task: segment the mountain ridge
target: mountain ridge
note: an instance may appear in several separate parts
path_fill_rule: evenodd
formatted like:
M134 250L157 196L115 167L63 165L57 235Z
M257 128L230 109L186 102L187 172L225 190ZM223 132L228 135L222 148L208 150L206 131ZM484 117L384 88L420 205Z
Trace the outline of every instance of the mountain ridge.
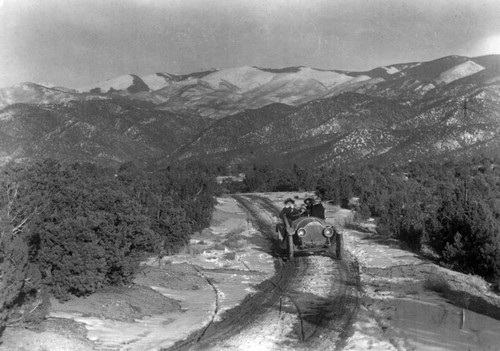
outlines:
M358 162L378 162L383 159L404 162L413 159L458 155L497 149L500 118L500 55L469 57L453 55L430 61L392 64L361 72L316 69L304 66L269 68L249 66L176 75L163 72L142 76L130 74L90 86L80 91L59 87L50 87L28 82L0 90L0 165L11 161L30 162L41 157L51 157L114 164L131 161L143 164L150 162L166 163L192 159L215 160L234 165L240 162L268 162L319 164ZM461 117L467 107L468 117Z

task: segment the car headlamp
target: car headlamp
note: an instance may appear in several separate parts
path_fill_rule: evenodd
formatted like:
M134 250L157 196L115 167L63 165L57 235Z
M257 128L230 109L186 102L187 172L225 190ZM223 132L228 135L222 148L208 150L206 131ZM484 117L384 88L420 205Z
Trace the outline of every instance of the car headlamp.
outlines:
M305 236L306 234L306 230L303 228L301 228L297 230L297 235L301 237Z
M325 227L323 230L323 236L326 236L324 237L329 238L333 236L334 232L333 228L331 227Z

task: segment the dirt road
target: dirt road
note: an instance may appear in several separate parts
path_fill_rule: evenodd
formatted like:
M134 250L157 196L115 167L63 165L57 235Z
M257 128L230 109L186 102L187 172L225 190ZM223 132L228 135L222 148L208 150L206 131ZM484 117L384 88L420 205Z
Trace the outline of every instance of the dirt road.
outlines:
M242 350L285 350L308 349L335 350L342 347L359 306L359 274L355 262L348 257L341 262L325 255L306 255L297 257L291 262L282 262L275 236L273 219L278 209L269 199L254 195L238 196L233 196L249 214L256 227L274 243L273 252L275 257L276 273L271 279L265 281L256 287L257 292L247 298L238 306L220 315L214 315L212 323L167 350L217 350L221 349Z

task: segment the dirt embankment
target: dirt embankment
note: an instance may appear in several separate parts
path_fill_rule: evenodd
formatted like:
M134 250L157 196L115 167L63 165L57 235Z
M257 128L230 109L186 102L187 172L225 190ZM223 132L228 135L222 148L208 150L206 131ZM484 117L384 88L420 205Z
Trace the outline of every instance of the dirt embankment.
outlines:
M489 290L488 284L478 277L459 273L441 267L409 251L401 249L396 241L382 239L372 231L360 228L360 230L350 229L345 231L346 248L357 257L364 294L358 320L354 325L355 333L348 341L346 350L370 349L401 350L497 350L500 343L500 327L499 314L500 298ZM349 211L338 208L330 208L339 223L352 215Z
M76 298L65 303L53 301L49 318L33 330L10 328L3 335L0 350L60 351L65 350L152 350L167 347L188 336L193 330L200 330L219 314L235 306L247 295L255 292L254 287L274 273L273 258L270 254L269 241L258 233L250 222L248 214L240 208L232 198L221 198L214 213L210 228L193 235L190 245L180 254L163 258L160 263L154 258L145 264L132 285L119 288L105 288L86 298Z
M127 322L131 323L149 316L160 314L172 313L181 309L179 303L150 288L145 280L142 285L138 283L123 287L106 287L87 297L75 298L64 303L51 298L51 316L37 325L33 325L28 329L20 328L8 328L3 336L0 346L0 350L18 350L22 351L45 350L57 351L76 350L92 350L97 346L88 337L88 330L84 324L70 317L76 316L121 322Z
M94 317L108 319L125 322L129 322L156 314L163 314L180 310L180 304L174 300L168 298L149 287L154 280L154 275L149 272L145 271L139 274L143 276L136 280L136 283L129 286L121 287L109 287L102 289L91 295L85 298L75 298L65 303L61 303L56 300L52 300L52 309L61 313L77 313L85 317Z

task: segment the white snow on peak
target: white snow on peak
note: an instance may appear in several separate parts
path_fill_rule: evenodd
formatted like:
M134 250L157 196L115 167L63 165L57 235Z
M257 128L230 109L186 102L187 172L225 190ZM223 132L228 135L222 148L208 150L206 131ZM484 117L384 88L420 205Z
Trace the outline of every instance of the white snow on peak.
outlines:
M373 79L369 76L367 75L360 75L353 78L352 79L349 83L353 83L360 82ZM379 78L382 79L381 81L385 81L384 80L385 79Z
M42 88L47 88L43 86L36 83L28 82L22 82L17 84L16 84L11 87L2 88L2 91L10 90L15 89L20 89L26 91L31 90L35 87L39 86Z
M140 77L149 88L151 90L158 90L170 85L170 82L163 76L157 73L153 74L152 74L145 76Z
M448 84L456 80L476 73L481 71L485 69L484 67L472 61L466 61L440 74L439 78L436 79L436 83L439 84L443 83Z
M225 81L237 87L243 91L247 91L256 88L265 84L272 80L275 75L274 73L263 71L253 67L247 66L225 69L211 73L201 79L202 81L206 82L215 88L218 88L221 82Z
M388 67L381 67L386 70L387 73L391 75L396 73L401 72L395 67L392 66Z
M353 80L353 77L344 74L338 73L331 71L323 71L307 67L302 67L299 72L290 74L288 74L294 76L297 78L307 79L311 79L315 80L319 82L328 88L336 86L347 82Z
M249 66L243 66L215 71L201 78L191 79L178 82L172 82L168 77L168 73L156 73L140 77L151 91L159 90L171 85L180 86L187 84L192 84L194 80L209 84L213 89L218 89L229 84L239 89L241 93L245 93L255 89L262 88L270 83L273 87L277 84L288 84L294 82L301 84L306 81L315 81L327 88L331 88L348 83L352 83L371 79L367 76L362 76L354 77L344 74L331 71L325 71L307 67L301 67L295 72L272 72ZM125 75L119 77L101 82L78 89L81 92L88 92L96 88L100 89L101 93L108 93L111 89L118 90L125 90L133 84L133 75Z
M55 88L56 86L50 83L46 82L35 82L35 84L40 85L44 87L51 88Z
M125 90L130 87L133 83L133 77L130 75L125 75L119 77L107 80L103 82L100 82L94 85L85 87L78 89L81 92L88 92L93 89L98 88L101 90L101 93L106 93L112 89L117 90Z
M270 83L274 85L279 82L285 83L295 81L315 80L328 88L343 84L354 80L359 81L369 79L367 76L353 78L347 75L331 71L323 71L308 67L302 67L296 72L289 72L277 73L265 71L254 67L245 66L234 68L225 69L210 74L202 78L201 80L210 84L212 87L217 88L223 82L227 82L237 87L243 92L258 88Z

